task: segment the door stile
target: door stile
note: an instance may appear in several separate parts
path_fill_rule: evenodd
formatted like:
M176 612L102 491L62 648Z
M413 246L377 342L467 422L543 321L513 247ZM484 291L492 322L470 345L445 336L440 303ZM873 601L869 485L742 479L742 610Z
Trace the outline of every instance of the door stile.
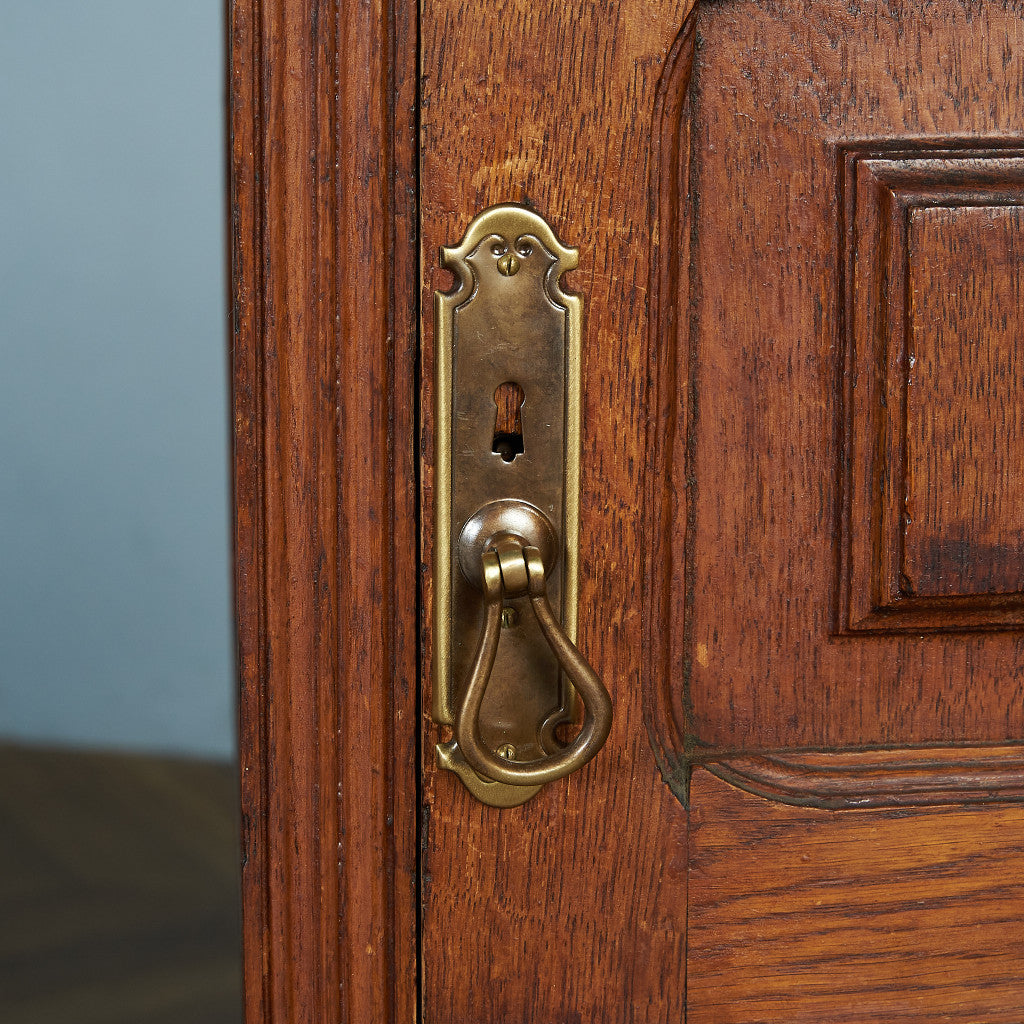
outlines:
M385 0L324 6L279 0L236 0L231 7L231 226L234 324L232 341L243 870L246 1020L250 1022L409 1021L416 1017L417 556L414 391L416 350L415 111L416 9Z
M691 5L683 2L560 5L522 0L496 6L471 1L423 6L422 166L423 308L453 285L438 256L440 246L457 246L476 216L495 204L522 203L549 222L561 244L579 249L579 268L565 275L565 291L582 297L579 647L612 694L613 718L608 742L591 764L517 808L480 808L452 774L435 770L433 747L452 738L444 726L425 725L423 799L430 826L423 836L423 1006L427 1021L592 1020L658 1022L683 1018L686 812L663 783L644 727L641 670L646 545L644 499L651 466L644 444L650 410L647 325L650 312L650 161L655 99L672 45ZM438 345L430 318L424 318L422 411L430 437ZM436 452L424 444L423 515L428 524L439 499ZM424 665L429 665L433 637L427 602Z

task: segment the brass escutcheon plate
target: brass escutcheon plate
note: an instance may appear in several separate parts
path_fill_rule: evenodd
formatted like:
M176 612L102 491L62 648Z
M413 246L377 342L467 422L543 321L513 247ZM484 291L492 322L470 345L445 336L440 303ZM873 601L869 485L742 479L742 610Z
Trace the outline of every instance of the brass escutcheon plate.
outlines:
M537 507L554 527L556 545L547 587L551 604L571 642L576 640L582 298L562 292L560 277L578 265L578 250L563 246L543 217L525 206L506 204L489 208L474 218L459 246L441 249L441 263L456 277L451 291L435 293L436 377L435 381L436 501L432 717L437 724L452 725L482 625L482 594L459 565L459 539L465 526L485 504L512 498ZM553 732L558 724L574 719L575 697L524 598L507 601L500 645L480 717L481 737L489 748L515 761L534 761L559 749ZM465 763L454 741L438 746L438 765L455 772L478 798L494 806L515 806L536 793L537 787L503 785L481 778ZM516 384L521 395L520 451L510 459L499 451L497 390Z

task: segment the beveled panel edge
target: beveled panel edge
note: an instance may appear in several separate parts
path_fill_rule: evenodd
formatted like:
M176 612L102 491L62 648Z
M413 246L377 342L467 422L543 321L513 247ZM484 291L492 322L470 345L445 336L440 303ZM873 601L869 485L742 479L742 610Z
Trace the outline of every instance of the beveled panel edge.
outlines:
M773 802L834 810L1024 802L1024 743L995 746L979 746L819 751L759 751L724 754L708 753L694 756L694 767L701 767L731 785Z
M688 804L689 764L686 752L692 719L682 631L664 628L666 623L685 622L684 609L687 574L687 551L693 532L680 552L674 540L674 524L680 517L688 519L687 490L676 482L685 475L687 455L684 439L689 434L690 272L693 218L690 203L696 203L696 191L690 189L690 88L696 52L698 3L692 3L667 58L656 94L651 136L650 207L651 266L647 361L650 386L647 410L647 470L644 507L644 581L643 634L645 642L641 682L645 723L651 747L665 783L684 806ZM676 685L679 665L684 665L681 698Z

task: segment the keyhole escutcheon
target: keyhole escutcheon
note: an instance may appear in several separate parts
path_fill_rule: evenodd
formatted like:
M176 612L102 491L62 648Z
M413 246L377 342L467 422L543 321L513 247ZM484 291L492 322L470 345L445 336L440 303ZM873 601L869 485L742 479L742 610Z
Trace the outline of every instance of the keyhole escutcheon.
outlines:
M510 463L525 451L522 424L522 407L525 401L525 392L519 384L514 382L506 382L499 385L493 396L496 407L496 416L492 447L492 452L501 456L503 462Z

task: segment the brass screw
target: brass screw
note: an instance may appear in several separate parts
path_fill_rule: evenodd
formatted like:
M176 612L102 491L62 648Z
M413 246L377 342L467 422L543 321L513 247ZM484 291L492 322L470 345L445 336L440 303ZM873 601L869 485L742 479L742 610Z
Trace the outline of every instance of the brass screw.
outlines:
M520 261L512 252L506 252L497 260L497 268L502 275L507 277L514 276L518 271L520 267Z
M502 628L510 628L516 626L519 621L519 614L517 610L511 606L507 606L502 608L501 619L501 624Z
M510 761L515 761L516 752L513 745L506 743L499 747L497 751L497 754L504 759Z

